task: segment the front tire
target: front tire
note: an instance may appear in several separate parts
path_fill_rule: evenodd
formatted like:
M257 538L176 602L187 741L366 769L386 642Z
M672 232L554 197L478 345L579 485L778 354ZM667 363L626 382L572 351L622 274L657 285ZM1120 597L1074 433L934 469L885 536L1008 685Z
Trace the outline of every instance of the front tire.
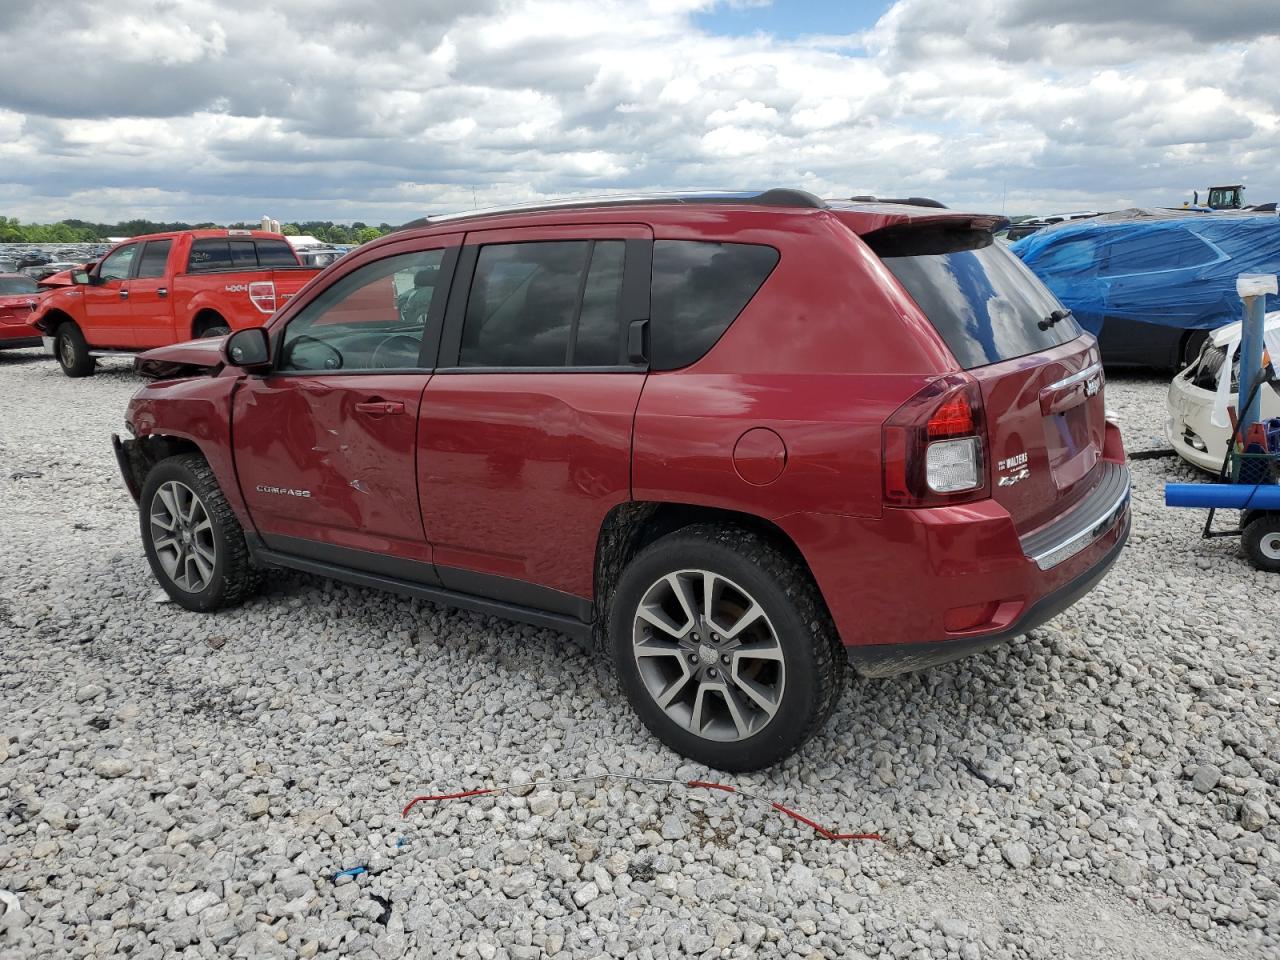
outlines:
M735 773L769 767L797 751L831 715L845 682L846 659L827 610L804 564L756 534L740 528L698 525L667 535L642 550L622 572L609 607L609 645L615 668L633 708L653 734L676 752L711 767Z
M93 374L96 367L96 359L90 355L88 345L82 333L74 322L64 322L55 332L55 347L58 360L62 370L66 376L73 378L85 377Z
M239 604L258 589L262 575L252 566L244 533L222 493L207 462L198 454L183 454L162 460L147 474L140 500L140 525L145 552L153 573L173 602L193 611L209 611Z

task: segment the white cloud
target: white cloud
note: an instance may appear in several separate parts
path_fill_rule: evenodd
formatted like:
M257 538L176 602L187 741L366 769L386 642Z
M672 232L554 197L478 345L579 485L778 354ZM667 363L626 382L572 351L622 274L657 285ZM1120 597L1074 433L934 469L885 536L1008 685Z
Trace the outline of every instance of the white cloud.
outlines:
M1274 150L1280 126L1280 3L1250 0L1210 9L1192 0L1083 0L1070 6L1044 0L901 0L863 37L832 24L832 36L802 39L709 36L690 18L715 0L385 0L376 7L337 0L138 0L125 15L89 2L19 6L0 26L0 44L25 55L0 88L0 212L29 219L161 217L222 220L273 216L401 221L429 212L572 193L795 184L829 196L930 194L955 205L1040 212L1060 208L1176 203L1210 181L1244 179L1255 201L1280 197Z

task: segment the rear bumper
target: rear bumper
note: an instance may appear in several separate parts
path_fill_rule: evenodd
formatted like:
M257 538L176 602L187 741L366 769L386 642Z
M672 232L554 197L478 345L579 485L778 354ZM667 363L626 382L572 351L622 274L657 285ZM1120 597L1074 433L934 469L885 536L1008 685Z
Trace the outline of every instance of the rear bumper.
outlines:
M1126 506L1116 538L1097 563L1061 587L1047 594L1031 605L1013 625L997 632L973 637L938 641L854 646L845 648L849 661L859 673L869 677L885 677L948 663L1008 642L1033 630L1072 606L1100 582L1118 557L1127 539L1131 525L1130 514Z
M1003 506L991 499L961 506L920 509L885 509L880 518L790 517L780 523L804 553L851 660L865 675L884 676L952 660L1024 634L1074 603L1103 577L1126 541L1130 527L1129 473L1116 457L1102 461L1105 472L1094 489L1073 508L1040 529L1021 534Z

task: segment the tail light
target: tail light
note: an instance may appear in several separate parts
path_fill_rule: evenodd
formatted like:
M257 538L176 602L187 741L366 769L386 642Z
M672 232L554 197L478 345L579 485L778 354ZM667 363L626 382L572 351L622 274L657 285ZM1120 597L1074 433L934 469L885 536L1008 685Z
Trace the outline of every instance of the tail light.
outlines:
M915 507L967 502L985 497L989 491L985 465L986 427L981 391L976 381L964 374L952 374L931 382L899 408L883 426L883 458L884 500L887 505Z
M268 315L274 313L276 309L276 291L273 281L253 281L248 286L248 296L255 307L261 312Z

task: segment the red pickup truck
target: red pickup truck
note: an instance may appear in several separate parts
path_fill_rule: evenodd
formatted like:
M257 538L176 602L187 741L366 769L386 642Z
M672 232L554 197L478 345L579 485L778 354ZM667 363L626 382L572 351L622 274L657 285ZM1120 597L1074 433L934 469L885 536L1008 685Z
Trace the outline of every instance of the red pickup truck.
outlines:
M72 284L45 296L30 321L41 333L46 351L57 357L66 376L81 377L93 374L98 355L127 354L198 338L225 335L233 330L262 324L278 307L299 291L320 270L303 266L287 240L275 233L245 230L208 229L156 234L133 238L114 246L92 269L72 271Z

